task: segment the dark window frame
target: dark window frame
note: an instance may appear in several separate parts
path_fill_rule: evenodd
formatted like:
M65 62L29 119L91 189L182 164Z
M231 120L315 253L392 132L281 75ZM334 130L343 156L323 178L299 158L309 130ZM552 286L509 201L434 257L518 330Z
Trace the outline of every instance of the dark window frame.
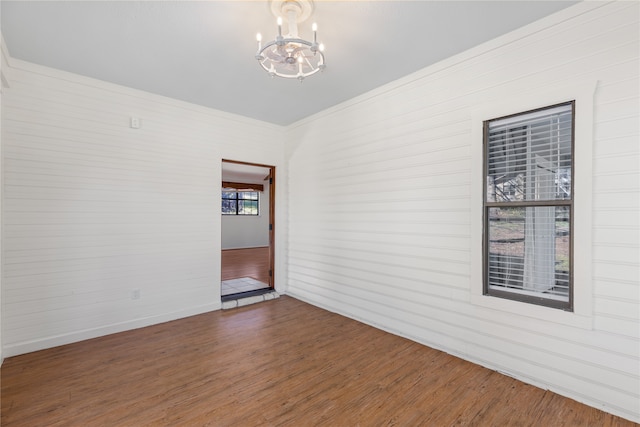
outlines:
M483 294L506 299L569 311L574 311L574 274L573 270L574 264L573 251L575 239L574 230L574 219L575 211L574 207L575 193L574 187L575 165L575 117L576 111L575 100L521 112L488 120L483 121L483 260ZM512 118L568 105L571 105L571 140L570 144L571 190L569 199L555 199L516 201L488 201L489 153L489 132L491 122ZM563 301L512 291L493 288L489 286L490 262L490 244L489 240L490 220L490 208L506 208L557 207L566 207L569 212L569 246L568 301ZM514 129L519 126L514 125Z
M259 191L249 191L227 190L223 190L221 202L222 204L222 215L241 216L260 216L260 200ZM255 213L247 212L241 209L241 205L246 205L244 204L255 205ZM234 211L230 212L225 211L224 206L224 201L233 202ZM255 198L241 198L241 193L248 193L255 194ZM231 194L233 193L235 197L225 197L225 194Z

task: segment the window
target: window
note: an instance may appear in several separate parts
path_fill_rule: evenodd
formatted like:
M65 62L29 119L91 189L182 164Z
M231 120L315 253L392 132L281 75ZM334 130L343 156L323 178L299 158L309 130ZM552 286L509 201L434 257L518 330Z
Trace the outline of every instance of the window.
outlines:
M259 199L257 191L222 191L222 214L229 215L253 215L257 216L259 213Z
M484 294L567 310L573 310L572 244L573 222L574 101L484 122L484 201L483 205L484 225Z

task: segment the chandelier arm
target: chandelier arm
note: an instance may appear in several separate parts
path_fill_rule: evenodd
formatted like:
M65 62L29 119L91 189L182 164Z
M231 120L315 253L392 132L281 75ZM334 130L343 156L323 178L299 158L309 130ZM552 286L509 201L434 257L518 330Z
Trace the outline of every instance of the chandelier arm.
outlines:
M266 50L270 47L273 46L277 45L276 41L274 40L275 41L270 41L270 42L264 45L257 51L256 56L260 55Z
M314 44L303 39L295 38L285 38L281 41L285 42L281 45L275 40L265 44L256 52L256 57L262 55L264 51L268 50L272 46L276 46L281 47L290 43L296 43L305 45L310 47Z
M314 67L311 63L306 56L303 56L303 58L304 60L311 69L314 69Z

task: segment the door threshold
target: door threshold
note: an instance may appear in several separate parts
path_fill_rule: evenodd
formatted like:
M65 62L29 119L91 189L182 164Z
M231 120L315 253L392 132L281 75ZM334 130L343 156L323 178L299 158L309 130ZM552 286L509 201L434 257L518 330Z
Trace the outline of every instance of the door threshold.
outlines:
M244 298L252 296L260 295L274 291L272 288L262 288L260 289L256 289L248 291L230 294L225 295L220 298L222 302Z
M239 307L277 298L280 296L274 289L270 288L263 289L228 295L222 297L222 309L229 309Z

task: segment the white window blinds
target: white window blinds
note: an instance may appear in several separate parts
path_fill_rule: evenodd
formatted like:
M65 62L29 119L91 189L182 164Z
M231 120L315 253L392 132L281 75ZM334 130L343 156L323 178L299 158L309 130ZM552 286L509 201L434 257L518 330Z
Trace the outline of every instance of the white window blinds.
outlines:
M573 141L573 102L485 122L485 169L486 173L485 204L485 293L569 309L571 289L571 224Z

